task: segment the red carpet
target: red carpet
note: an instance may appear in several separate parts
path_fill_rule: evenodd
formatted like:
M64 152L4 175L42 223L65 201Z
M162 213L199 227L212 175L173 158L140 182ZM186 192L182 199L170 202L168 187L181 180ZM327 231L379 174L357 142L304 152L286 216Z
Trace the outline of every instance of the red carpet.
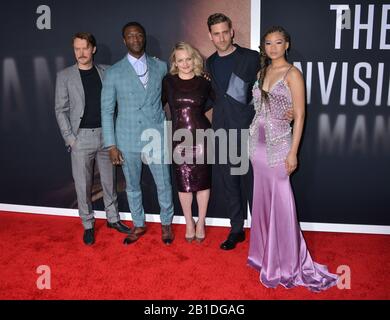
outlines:
M252 299L389 299L390 285L388 273L390 269L390 237L383 235L372 235L305 232L305 237L315 261L328 265L330 272L336 272L338 265L348 265L351 270L351 290L341 290L336 287L321 293L313 293L304 288L285 289L281 287L274 289L267 289L259 283L257 272L246 265L248 246L248 239L233 251L225 252L219 249L219 244L227 236L228 228L208 227L206 240L201 244L184 242L184 225L174 225L176 239L169 248L160 241L160 224L148 223L148 233L136 243L127 247L122 244L123 235L105 226L105 220L97 220L96 244L89 248L82 243L82 228L78 218L73 218L1 212L0 217L0 299ZM48 265L51 269L51 290L37 290L36 281L39 276L35 270L41 265Z

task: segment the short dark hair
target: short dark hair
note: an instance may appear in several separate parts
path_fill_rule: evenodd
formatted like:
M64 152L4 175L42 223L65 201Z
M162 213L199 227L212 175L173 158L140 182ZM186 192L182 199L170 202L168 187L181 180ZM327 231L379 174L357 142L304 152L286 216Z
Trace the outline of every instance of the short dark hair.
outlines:
M125 38L125 32L126 28L133 26L139 27L142 31L145 38L146 37L146 33L145 29L140 23L133 21L132 22L128 22L127 24L123 26L122 31L122 37Z
M227 16L221 13L214 13L208 17L207 24L210 32L211 30L211 26L217 24L225 22L227 22L230 29L232 28L232 23L231 19Z
M90 46L91 45L92 47L96 47L96 40L92 33L86 32L78 32L74 34L72 38L72 46L73 44L75 39L77 38L86 40Z

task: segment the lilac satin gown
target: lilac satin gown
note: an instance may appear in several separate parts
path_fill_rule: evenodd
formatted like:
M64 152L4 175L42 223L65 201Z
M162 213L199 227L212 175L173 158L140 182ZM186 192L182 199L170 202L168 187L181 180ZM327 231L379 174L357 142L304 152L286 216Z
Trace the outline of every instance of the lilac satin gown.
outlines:
M214 98L210 81L200 76L196 76L188 80L182 80L176 75L167 74L163 80L163 88L162 97L163 103L168 102L172 118L173 128L173 134L178 130L186 130L192 137L192 144L188 146L183 144L184 140L172 142L173 158L173 167L176 186L179 192L195 192L211 188L211 166L207 162L207 138L197 142L196 135L196 129L206 130L211 128L211 125L205 114L206 109ZM183 159L184 163L175 163L175 154Z
M280 284L286 288L291 288L297 286L304 286L313 291L321 291L337 284L338 276L328 272L327 267L313 261L308 250L297 219L295 203L289 177L285 168L284 160L278 161L267 153L266 132L266 122L270 121L273 131L277 125L277 121L281 121L280 117L274 122L265 116L265 111L257 111L252 127L255 123L257 129L252 137L254 146L251 158L253 167L254 181L252 216L248 264L260 272L260 280L265 287L274 288ZM277 112L270 112L270 117L276 114L282 115L291 105L291 97L289 89L283 78L273 86L269 93L268 108L263 108L267 110L273 110ZM259 97L261 93L256 82L252 94Z

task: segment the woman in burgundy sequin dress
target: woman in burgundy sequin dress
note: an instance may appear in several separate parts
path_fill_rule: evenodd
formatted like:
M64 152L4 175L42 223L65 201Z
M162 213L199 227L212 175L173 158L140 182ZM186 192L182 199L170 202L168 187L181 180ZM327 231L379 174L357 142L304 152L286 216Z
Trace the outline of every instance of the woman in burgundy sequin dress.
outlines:
M168 102L172 120L173 141L172 143L174 176L186 222L186 231L185 238L189 243L195 239L199 242L203 241L205 237L205 218L210 194L211 180L211 168L207 161L207 139L196 139L196 130L206 130L211 128L211 124L205 113L210 106L213 96L210 81L203 77L203 61L198 51L186 43L180 42L174 47L170 59L171 66L170 73L163 79L163 103ZM193 218L191 209L193 198L193 193L196 193L198 208L198 220L196 224ZM182 138L176 141L175 134Z

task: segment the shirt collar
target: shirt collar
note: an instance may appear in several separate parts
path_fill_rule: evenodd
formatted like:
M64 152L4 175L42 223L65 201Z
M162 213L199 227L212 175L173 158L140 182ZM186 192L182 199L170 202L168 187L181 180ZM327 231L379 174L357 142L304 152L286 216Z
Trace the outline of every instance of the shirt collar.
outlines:
M146 65L147 63L146 59L146 55L145 53L138 59L134 57L128 53L127 55L129 62L133 65L134 65L138 62L140 62Z

